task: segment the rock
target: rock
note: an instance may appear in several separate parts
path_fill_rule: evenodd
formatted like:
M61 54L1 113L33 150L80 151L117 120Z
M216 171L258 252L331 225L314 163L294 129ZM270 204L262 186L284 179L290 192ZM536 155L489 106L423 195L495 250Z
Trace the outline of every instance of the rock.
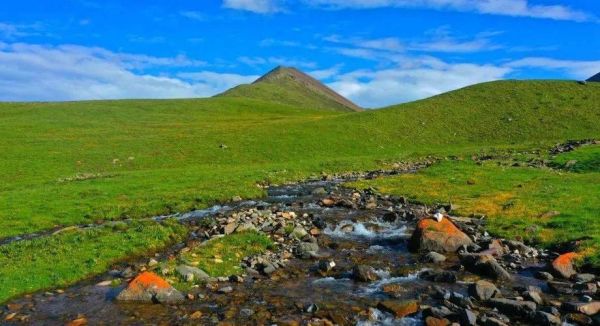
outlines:
M190 319L195 320L200 319L203 315L201 311L196 311L190 315Z
M386 212L382 217L385 222L390 222L388 223L394 222L397 220L398 216L398 214L394 212Z
M319 270L325 273L330 272L336 265L334 261L332 260L320 260L318 266Z
M542 305L544 302L541 296L540 292L536 291L527 291L524 293L524 297L534 302L539 305Z
M225 225L223 233L226 235L232 234L235 230L237 226L238 225L234 222L232 222Z
M377 306L380 310L388 312L392 314L397 318L401 318L417 313L419 309L418 301L404 301L388 300L384 300L386 301L379 302Z
M536 311L537 306L535 303L527 301L521 301L506 299L493 298L488 301L489 305L496 308L500 311L510 315L514 315L522 317L528 317L532 313Z
M509 242L508 240L508 245L511 250L518 250L520 254L525 255L531 255L535 250L532 248L519 241L511 240Z
M168 282L151 272L143 272L133 279L124 290L120 292L116 299L120 301L158 302L168 304L174 304L183 302L185 300L184 295L174 288L173 288Z
M573 284L568 282L549 281L548 284L549 289L555 293L562 294L572 294L574 293Z
M496 286L492 283L484 280L480 280L474 283L469 286L469 294L478 300L482 301L486 301L492 298L499 296L500 292Z
M448 271L438 271L426 270L419 274L419 278L427 280L432 282L451 283L456 283L457 279L456 275L454 272Z
M221 293L225 294L233 292L233 288L230 286L225 286L227 287L223 287L218 290L219 293Z
M551 266L553 271L558 275L568 279L572 276L576 274L576 272L573 264L575 260L581 257L577 253L569 252L570 253L563 254L558 257L552 262Z
M576 282L585 283L591 282L595 280L595 276L594 274L590 274L582 273L583 274L579 274L575 275L574 279Z
M508 326L507 324L499 319L491 317L486 317L485 320L481 321L484 326Z
M424 310L423 312L423 316L430 316L434 317L438 319L444 319L454 315L454 312L444 306L439 306L441 307L430 307Z
M326 189L323 187L319 187L314 189L313 188L312 195L319 196L326 195L327 193Z
M291 236L297 238L297 239L301 239L309 233L302 227L300 226L297 227L295 227L291 233Z
M592 301L594 302L582 303L563 303L561 308L566 311L571 312L576 312L584 314L590 316L600 313L600 301Z
M211 278L207 273L200 269L195 267L184 265L178 265L176 268L176 272L181 276L186 279L186 281L190 282L194 280L203 281L205 282L211 280ZM193 276L191 280L187 280L190 274L191 275Z
M485 253L498 257L500 257L507 253L506 252L504 247L500 240L494 239L489 243L488 248L485 252Z
M269 275L275 272L276 271L276 267L274 265L270 263L266 263L263 268L263 272L265 275Z
M464 309L459 312L460 322L461 320L461 325L475 326L477 323L477 316L474 312L469 309Z
M324 198L326 199L322 199L320 202L321 205L327 207L333 207L336 203L336 201L331 198Z
M88 321L85 317L82 317L75 319L66 324L66 326L83 326L88 325Z
M379 276L378 276L373 268L373 267L365 265L356 265L353 269L353 277L356 281L363 282L369 282L379 280Z
M439 319L434 317L428 316L430 317L425 318L425 325L428 326L446 326L450 325L450 321L447 319Z
M147 265L150 267L152 267L158 265L158 261L156 259L152 258L148 261Z
M473 243L469 237L455 226L448 218L443 218L441 222L437 222L436 220L430 218L426 218L419 221L409 243L409 249L412 251L424 251L447 252L451 253L457 251L460 247L472 245Z
M315 242L301 242L296 246L294 250L296 255L301 258L306 259L308 259L312 257L317 256L317 252L319 251L319 247L317 243Z
M430 252L423 257L423 262L430 263L438 264L443 262L447 259L446 256L443 255L433 251L431 252Z
M555 278L550 273L542 271L539 271L535 273L535 277L539 279L549 281L551 281Z
M497 279L504 279L508 280L512 278L510 274L490 255L483 254L461 254L460 257L461 263L469 270L475 273L485 276Z
M406 291L402 285L397 283L390 283L382 286L382 292L386 293L393 296L402 292Z
M569 313L565 315L565 318L567 322L572 323L579 325L592 325L593 321L590 317L583 314L577 313Z
M534 316L534 321L539 324L547 326L556 325L561 325L561 319L558 317L548 313L541 311L537 311Z

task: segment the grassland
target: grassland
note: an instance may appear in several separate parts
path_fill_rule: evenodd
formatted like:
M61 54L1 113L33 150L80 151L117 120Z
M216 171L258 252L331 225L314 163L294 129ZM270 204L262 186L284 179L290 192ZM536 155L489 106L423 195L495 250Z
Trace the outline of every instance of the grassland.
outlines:
M116 219L143 217L205 207L215 202L229 200L232 196L255 197L264 194L256 183L293 181L326 172L374 169L398 160L414 160L424 156L468 155L473 153L518 148L544 147L567 139L600 138L600 84L579 85L573 82L532 81L528 82L505 81L478 85L424 100L379 110L357 113L346 113L298 107L264 100L239 97L221 97L208 99L151 101L107 101L60 103L0 103L0 238L50 229L54 227ZM50 268L52 259L68 263L71 257L41 252L42 245L30 249L33 255L39 255L41 263L33 268L24 261L16 261L10 266L0 265L0 274L18 270L30 272ZM121 250L120 255L97 258L100 265L136 250L143 250L145 244L132 241L128 248L107 247L106 251ZM17 285L12 285L14 294L32 290L33 283ZM100 269L82 266L78 275L87 275ZM93 239L83 237L79 245L85 248ZM37 282L37 288L62 282L51 283Z
M469 159L464 160L445 161L414 174L353 183L348 185L361 188L374 187L385 193L407 196L411 199L429 204L451 203L456 207L454 213L462 216L483 215L487 217L489 229L492 233L513 239L519 237L531 242L549 246L575 240L582 240L581 251L587 255L588 261L595 265L600 265L600 183L600 170L596 169L582 173L563 172L547 168L525 167L514 167L495 160L485 161L479 164ZM560 162L581 157L590 159L591 153L596 153L595 159L600 158L597 146L561 155L555 159Z

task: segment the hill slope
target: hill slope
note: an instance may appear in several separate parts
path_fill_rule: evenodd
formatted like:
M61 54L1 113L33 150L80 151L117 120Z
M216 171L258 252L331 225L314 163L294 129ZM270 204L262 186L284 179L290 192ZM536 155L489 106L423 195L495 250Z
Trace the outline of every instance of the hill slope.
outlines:
M240 85L216 96L219 97L238 97L253 98L291 105L292 106L345 112L362 111L361 108L312 77L294 68L281 66L274 69L251 84L247 85Z

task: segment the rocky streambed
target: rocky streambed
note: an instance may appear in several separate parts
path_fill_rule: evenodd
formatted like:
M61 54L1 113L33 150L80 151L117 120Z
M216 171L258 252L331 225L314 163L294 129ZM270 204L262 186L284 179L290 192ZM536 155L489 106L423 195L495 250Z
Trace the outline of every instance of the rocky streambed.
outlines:
M557 325L561 324L600 325L597 275L576 271L572 263L577 254L550 252L528 246L520 242L494 238L485 231L485 220L452 216L451 207L429 207L408 202L405 198L384 196L369 190L359 191L340 187L342 178L269 188L268 197L259 201L238 201L227 206L181 215L180 219L190 227L189 240L153 256L119 264L102 276L65 289L31 295L13 301L3 307L2 322L9 324L63 325L146 325L410 325L497 325L522 324ZM223 235L253 230L267 234L276 244L263 253L242 258L242 275L210 276L194 265L166 264ZM174 279L189 283L185 289L176 290L169 282Z

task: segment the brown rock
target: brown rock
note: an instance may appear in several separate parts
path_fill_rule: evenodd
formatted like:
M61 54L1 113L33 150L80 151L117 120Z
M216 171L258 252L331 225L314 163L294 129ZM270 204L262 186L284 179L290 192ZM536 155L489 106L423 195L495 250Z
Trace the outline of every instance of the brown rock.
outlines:
M66 326L84 326L88 324L88 320L84 317L80 317L82 318L78 318L66 324Z
M575 269L573 264L575 260L581 256L578 254L573 252L569 252L561 255L554 260L551 265L554 272L559 275L565 278L569 278L577 273Z
M202 316L203 315L201 311L197 311L195 312L190 315L190 319L197 320L195 319L200 319Z
M426 318L425 321L426 326L446 326L450 325L450 321L447 319L440 319L429 316L429 317Z
M321 205L326 207L330 207L334 206L336 202L332 199L330 198L326 198L321 200Z
M562 307L564 310L572 312L577 312L588 315L588 316L592 316L600 312L600 301L592 301L594 302L584 303L564 303Z
M472 240L447 218L444 218L439 222L431 218L425 218L418 223L409 243L410 250L415 251L455 252L462 246L467 246L472 244Z
M377 307L381 310L391 313L397 318L401 318L418 312L419 306L417 301L403 301L387 300L379 303Z

